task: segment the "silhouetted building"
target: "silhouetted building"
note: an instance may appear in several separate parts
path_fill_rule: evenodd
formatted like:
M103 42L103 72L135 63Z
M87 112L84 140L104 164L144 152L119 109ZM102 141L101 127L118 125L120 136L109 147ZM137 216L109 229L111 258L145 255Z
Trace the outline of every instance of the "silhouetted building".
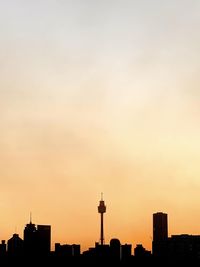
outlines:
M172 235L171 238L168 239L168 243L167 252L168 258L179 259L200 259L200 235L191 235L183 234L181 235Z
M36 235L37 241L38 252L41 253L49 253L51 249L51 226L49 225L37 225Z
M102 245L96 242L94 248L89 248L89 250L83 252L83 255L84 259L87 259L86 263L90 263L94 265L92 266L100 266L97 264L103 264L103 266L107 264L111 266L118 266L123 261L124 265L125 264L129 263L130 260L132 255L131 256L131 251L132 245L128 244L122 245L121 244L119 239L114 238L110 240L110 245L106 244Z
M13 234L13 237L8 240L8 253L11 255L22 255L24 252L24 241L20 238L18 234Z
M116 261L120 261L121 257L121 245L119 240L115 238L116 239L111 239L110 242L110 253L111 259Z
M56 254L64 257L72 257L73 255L73 250L72 245L70 245L66 244L62 245L58 243L56 243L55 246L55 250Z
M2 240L0 246L0 256L7 254L6 253L6 244L5 240Z
M26 225L25 229L24 230L24 245L25 253L28 254L33 254L37 253L37 244L38 246L37 239L37 230L35 224L33 224L30 220L30 223Z
M30 221L30 223L26 225L25 229L24 230L24 249L26 254L31 254L33 255L38 254L46 254L50 253L51 245L51 226L49 225L39 225L37 226Z
M182 261L187 260L191 261L195 260L200 260L200 235L190 235L186 234L178 235L172 235L172 236L168 238L168 229L167 214L166 214L159 212L160 213L153 214L153 255L160 258L164 260L168 260L172 262L174 260L178 260Z
M99 259L102 259L104 261L109 259L110 253L110 246L106 244L102 245L98 243L95 243L95 257Z
M55 251L56 255L59 255L65 257L79 257L80 255L80 245L78 244L69 245L67 244L62 245L59 243L55 243Z
M167 214L160 212L153 214L153 241L160 241L167 240L168 236L168 223Z
M126 260L130 258L132 254L131 250L132 252L132 245L130 244L123 244L125 245L121 245L121 258L122 260Z
M153 255L155 256L164 257L166 253L166 249L168 237L168 223L167 214L160 212L153 214L153 241L152 245Z
M81 253L81 246L78 244L73 244L72 247L72 253L74 257L79 257Z
M142 245L143 244L137 244L135 250L134 248L134 253L135 257L146 258L147 256L151 256L151 252L145 249Z

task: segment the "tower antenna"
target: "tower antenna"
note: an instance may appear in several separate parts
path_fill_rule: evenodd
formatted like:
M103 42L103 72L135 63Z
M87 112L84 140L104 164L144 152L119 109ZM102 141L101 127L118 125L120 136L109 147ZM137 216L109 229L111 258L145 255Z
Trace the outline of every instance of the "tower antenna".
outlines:
M30 212L30 224L32 224L32 212Z

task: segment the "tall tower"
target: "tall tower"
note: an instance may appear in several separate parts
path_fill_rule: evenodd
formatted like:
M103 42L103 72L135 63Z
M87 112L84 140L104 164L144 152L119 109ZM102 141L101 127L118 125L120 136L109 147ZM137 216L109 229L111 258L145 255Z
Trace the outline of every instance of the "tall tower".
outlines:
M153 234L152 251L154 256L157 256L162 257L166 256L167 247L168 237L168 222L167 215L166 213L158 212L153 214Z
M167 214L160 212L153 214L153 241L163 241L167 240L168 236L168 225Z
M45 254L50 253L51 247L51 226L49 225L37 225L37 244L39 252Z
M100 213L100 219L101 217L100 221L101 219L100 224L100 244L103 245L104 243L104 226L103 219L103 215L106 211L106 207L103 199L103 193L101 193L101 199L99 203L98 209L98 213Z
M32 217L30 214L30 223L26 225L25 229L24 230L24 248L26 253L35 253L37 249L37 230L35 224L32 223Z

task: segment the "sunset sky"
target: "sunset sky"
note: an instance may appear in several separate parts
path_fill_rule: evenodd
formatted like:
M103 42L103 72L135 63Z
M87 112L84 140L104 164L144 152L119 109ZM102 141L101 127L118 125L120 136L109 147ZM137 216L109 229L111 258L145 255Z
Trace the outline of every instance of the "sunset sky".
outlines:
M95 0L0 0L0 175L0 239L9 239L15 231L22 237L25 224L29 222L29 215L31 210L34 224L52 224L52 247L55 242L68 243L80 243L83 250L93 245L100 237L98 205L102 191L107 207L107 212L105 216L105 234L106 244L113 237L119 238L122 243L143 244L147 249L151 249L152 228L152 212L163 211L169 214L169 234L200 234L200 51L200 0L194 0Z

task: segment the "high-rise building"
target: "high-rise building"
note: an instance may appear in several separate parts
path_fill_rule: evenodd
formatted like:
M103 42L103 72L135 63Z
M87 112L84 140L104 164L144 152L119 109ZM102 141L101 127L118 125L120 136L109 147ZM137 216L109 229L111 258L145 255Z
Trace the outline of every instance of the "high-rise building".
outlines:
M158 212L153 214L153 241L152 246L153 254L157 256L162 256L165 254L166 250L167 243L168 237L168 221L167 214L160 212Z
M51 226L49 225L37 225L37 241L38 251L41 253L49 253L51 248Z
M35 224L32 223L30 219L30 223L26 225L25 229L24 230L24 247L25 253L31 254L35 254L37 251L37 230Z
M168 223L167 214L160 212L153 214L153 241L162 241L167 240L168 236Z
M49 253L51 248L51 226L49 225L37 225L37 228L35 224L34 225L30 219L30 223L26 225L25 229L24 230L24 249L26 254L32 254L45 253Z

